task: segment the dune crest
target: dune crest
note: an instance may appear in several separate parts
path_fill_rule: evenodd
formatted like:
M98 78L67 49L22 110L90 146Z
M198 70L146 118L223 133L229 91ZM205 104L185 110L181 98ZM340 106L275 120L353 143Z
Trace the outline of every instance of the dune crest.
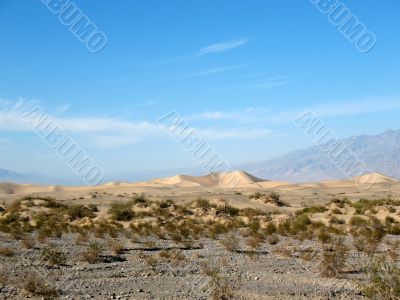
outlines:
M354 180L356 182L362 184L370 184L385 183L389 183L400 182L400 180L397 179L392 177L387 176L381 173L375 172L371 172L373 173L367 173L360 176L355 177Z
M263 179L258 178L246 172L242 171L233 171L231 172L222 172L220 173L216 172L203 176L199 176L177 175L176 176L158 179L155 179L149 182L151 184L155 184L175 186L184 187L209 187L207 188L216 187L222 188L233 187L239 187L255 185L259 183L269 182Z

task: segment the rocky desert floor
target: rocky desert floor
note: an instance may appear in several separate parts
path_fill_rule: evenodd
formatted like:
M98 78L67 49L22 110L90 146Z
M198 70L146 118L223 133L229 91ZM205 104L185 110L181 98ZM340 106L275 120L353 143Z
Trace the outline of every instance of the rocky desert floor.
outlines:
M353 187L331 184L294 185L283 188L257 188L245 186L234 189L195 187L128 185L116 184L93 188L59 188L43 192L43 187L19 186L24 192L15 190L0 195L0 299L24 299L28 298L51 299L321 299L400 299L400 270L397 266L400 252L400 201L397 194L399 183L381 181L373 185L369 190L360 192Z

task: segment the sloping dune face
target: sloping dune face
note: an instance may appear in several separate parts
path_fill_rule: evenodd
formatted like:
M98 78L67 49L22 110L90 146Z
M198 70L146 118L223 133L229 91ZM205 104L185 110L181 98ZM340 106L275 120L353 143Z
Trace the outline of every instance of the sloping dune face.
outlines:
M396 179L397 178L390 177L380 173L368 173L354 178L354 181L360 184L372 184L389 183L393 183L400 182L400 180Z
M253 185L260 182L265 182L267 181L253 176L243 171L235 171L233 172L219 173L215 172L208 175L196 177L196 176L179 175L171 177L160 179L156 179L151 181L151 183L158 184L162 185L195 187L196 186L212 188L211 187L229 188L245 186Z
M176 175L176 176L158 179L155 179L150 182L152 184L164 185L169 186L189 187L192 187L199 186L199 184L195 182L194 178L197 178L195 177L183 175Z
M224 173L220 173L218 177L219 178L218 183L219 187L225 188L242 187L251 185L255 185L257 183L266 182L266 180L258 178L250 174L243 171L234 171L232 172Z

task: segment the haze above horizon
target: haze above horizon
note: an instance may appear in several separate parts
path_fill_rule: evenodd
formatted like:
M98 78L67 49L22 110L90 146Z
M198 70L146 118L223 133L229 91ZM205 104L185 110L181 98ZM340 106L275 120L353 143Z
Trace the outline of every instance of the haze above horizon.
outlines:
M18 172L34 172L58 177L73 176L73 172L42 139L26 125L20 117L17 104L41 108L101 166L108 175L144 170L197 167L191 156L156 122L165 115L175 110L231 165L255 161L262 161L313 144L292 121L305 112L311 111L322 120L341 138L365 134L377 134L389 129L399 129L400 93L399 89L400 47L398 36L400 2L392 0L383 3L371 0L360 2L341 1L376 37L376 46L366 53L362 53L309 1L226 1L169 1L99 2L71 1L108 37L104 49L94 54L75 37L76 33L60 22L59 16L38 0L17 1L3 0L0 5L2 47L0 61L0 167Z

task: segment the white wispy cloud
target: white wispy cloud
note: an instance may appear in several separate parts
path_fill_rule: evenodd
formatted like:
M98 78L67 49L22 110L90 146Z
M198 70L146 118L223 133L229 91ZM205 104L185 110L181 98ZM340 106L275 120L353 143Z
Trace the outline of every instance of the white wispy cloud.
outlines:
M198 129L196 130L201 137L205 139L213 140L230 139L253 139L271 136L271 131L266 129L227 129L210 128L206 129Z
M258 89L264 90L268 90L272 89L276 87L283 86L292 83L295 79L291 76L276 76L274 77L266 78L259 81L253 84L248 85L248 87Z
M293 110L282 110L276 111L263 107L248 107L241 110L233 111L207 111L187 116L187 120L198 121L229 121L247 123L287 123L291 122L299 116L308 112L312 112L321 117L332 117L349 115L353 115L400 110L400 96L394 96L396 97L371 98L348 101L332 102L324 104L319 104Z
M224 72L231 71L243 68L251 64L249 63L245 63L247 64L243 64L225 67L220 67L212 68L207 70L191 73L186 74L179 77L179 79L187 78L191 78L200 77L211 75Z
M237 39L218 43L207 46L200 49L198 54L201 56L214 53L224 52L232 49L237 48L247 43L248 41L247 39L241 38L242 39Z
M51 126L57 126L67 134L74 138L83 145L88 146L106 148L114 148L134 144L147 139L168 137L165 131L159 124L148 121L129 121L116 118L98 117L73 117L51 116L53 122ZM247 128L249 129L225 128L218 128L206 126L201 128L194 128L201 137L212 140L231 139L249 139L269 136L270 132L265 129ZM21 116L28 111L12 105L0 105L0 131L14 131L27 132L33 130L27 126Z

